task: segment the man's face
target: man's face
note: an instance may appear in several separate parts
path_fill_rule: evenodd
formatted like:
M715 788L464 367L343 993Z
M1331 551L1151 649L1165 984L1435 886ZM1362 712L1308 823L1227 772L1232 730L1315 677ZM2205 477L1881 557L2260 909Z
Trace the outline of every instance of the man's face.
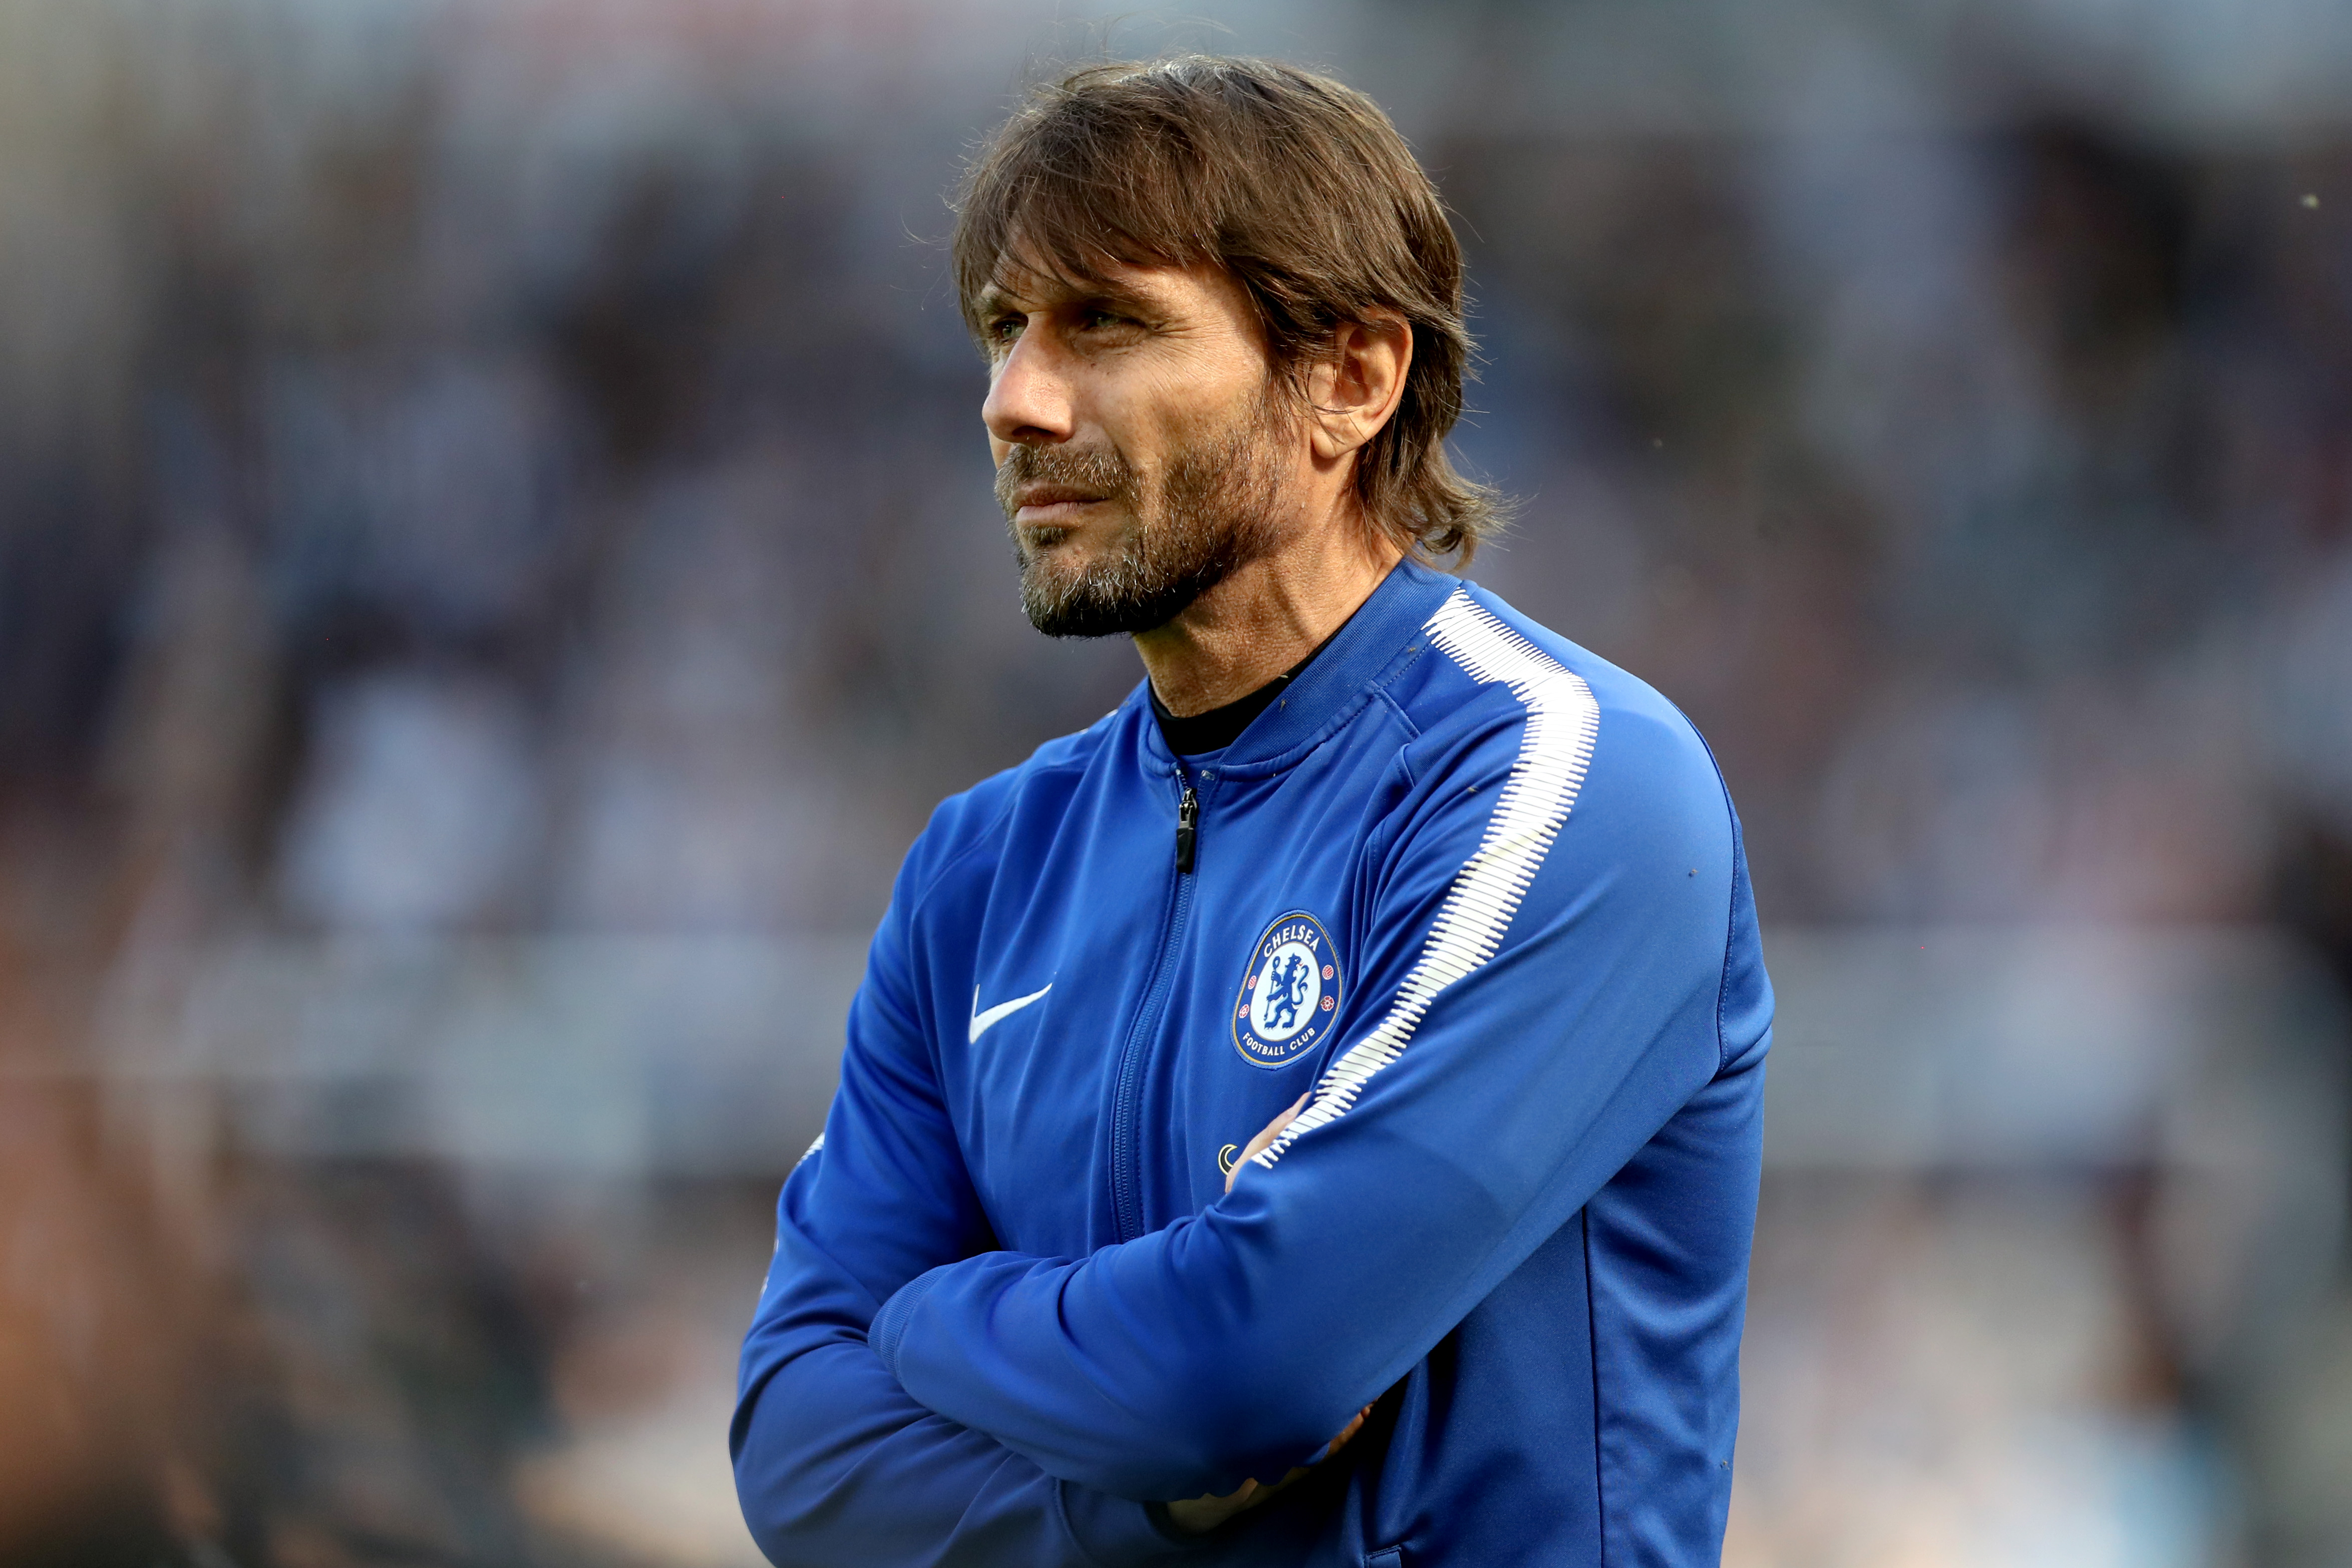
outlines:
M982 297L981 315L991 360L991 389L982 409L997 468L996 493L1008 516L1021 565L1024 606L1037 629L1055 637L1132 634L1162 626L1229 573L1278 541L1306 451L1273 379L1255 317L1241 286L1219 268L1120 267L1100 285L1074 286L1020 271Z

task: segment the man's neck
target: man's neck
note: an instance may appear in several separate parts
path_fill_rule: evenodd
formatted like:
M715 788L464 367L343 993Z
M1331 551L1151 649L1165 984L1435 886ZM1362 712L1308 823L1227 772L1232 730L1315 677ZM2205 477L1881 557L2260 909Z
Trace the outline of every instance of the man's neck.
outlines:
M1305 530L1275 551L1236 570L1166 625L1134 637L1155 693L1171 714L1190 717L1244 696L1291 668L1313 652L1363 603L1400 558L1397 548L1350 517Z

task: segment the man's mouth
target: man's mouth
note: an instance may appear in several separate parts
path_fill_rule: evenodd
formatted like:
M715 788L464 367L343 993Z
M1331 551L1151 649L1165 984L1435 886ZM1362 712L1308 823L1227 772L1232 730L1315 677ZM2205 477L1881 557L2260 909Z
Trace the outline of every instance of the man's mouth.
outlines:
M1066 486L1041 486L1025 487L1016 494L1015 522L1024 528L1068 526L1085 507L1101 503L1106 498L1098 494Z

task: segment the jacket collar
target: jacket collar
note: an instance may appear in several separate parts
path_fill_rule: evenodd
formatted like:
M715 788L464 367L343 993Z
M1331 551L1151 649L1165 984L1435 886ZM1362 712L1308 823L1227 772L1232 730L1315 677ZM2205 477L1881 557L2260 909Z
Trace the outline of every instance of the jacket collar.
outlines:
M1214 763L1217 771L1229 777L1255 777L1283 770L1297 761L1371 701L1372 694L1426 647L1423 625L1459 584L1456 579L1407 559L1394 566L1355 613L1283 692L1277 701L1257 716ZM1156 772L1172 773L1177 764L1151 715L1148 677L1130 693L1127 705L1148 765Z

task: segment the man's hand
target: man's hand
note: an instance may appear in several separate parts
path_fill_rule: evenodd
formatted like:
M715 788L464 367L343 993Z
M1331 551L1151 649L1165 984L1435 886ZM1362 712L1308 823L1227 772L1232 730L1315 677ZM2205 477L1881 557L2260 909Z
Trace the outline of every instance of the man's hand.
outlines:
M1168 1519L1176 1528L1194 1534L1208 1531L1250 1508L1260 1506L1311 1472L1312 1467L1295 1468L1276 1483L1265 1484L1248 1479L1233 1493L1171 1502L1165 1505ZM1230 1192L1243 1165L1272 1144L1285 1126L1304 1108L1311 1093L1310 1090L1276 1116L1249 1142L1226 1176L1225 1191ZM1367 1405L1332 1440L1317 1464L1333 1458L1360 1430L1373 1406Z
M1232 1169L1226 1174L1224 1190L1229 1194L1243 1165L1270 1146L1282 1131L1304 1108L1312 1093L1311 1088L1289 1106L1276 1114L1247 1145L1235 1159Z
M1180 1530L1192 1533L1205 1532L1248 1510L1261 1505L1311 1473L1313 1466L1294 1468L1280 1480L1268 1486L1248 1479L1234 1493L1170 1502L1164 1505L1170 1521ZM1317 1464L1328 1462L1359 1432L1373 1407L1368 1405L1337 1435Z

